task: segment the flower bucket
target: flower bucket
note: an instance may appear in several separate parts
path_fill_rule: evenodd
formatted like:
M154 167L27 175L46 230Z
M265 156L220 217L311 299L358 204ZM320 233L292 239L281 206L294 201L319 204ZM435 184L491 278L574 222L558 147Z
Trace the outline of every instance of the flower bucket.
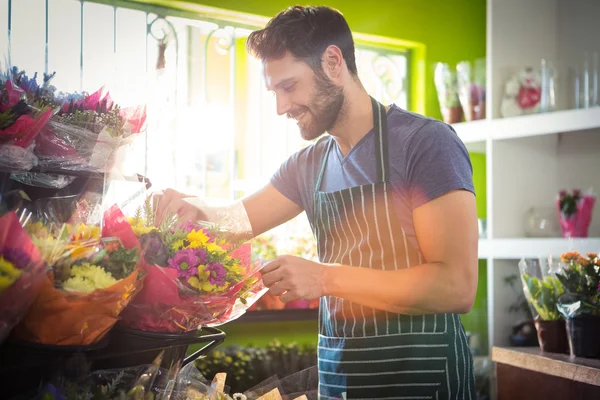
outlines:
M565 321L563 319L550 321L545 321L537 319L535 321L535 325L537 332L538 341L542 352L567 354L569 349L568 344Z
M600 358L600 317L590 316L581 316L569 319L567 319L566 329L570 352L571 357Z

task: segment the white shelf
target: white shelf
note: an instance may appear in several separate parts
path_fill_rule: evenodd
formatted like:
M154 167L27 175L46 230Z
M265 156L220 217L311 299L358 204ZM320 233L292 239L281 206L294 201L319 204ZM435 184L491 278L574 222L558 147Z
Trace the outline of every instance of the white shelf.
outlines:
M476 121L466 122L457 123L452 125L458 135L465 144L485 141L488 137L489 128L491 120L477 120Z
M600 238L577 238L573 239L555 238L505 238L501 239L479 239L479 259L490 258L499 259L518 260L522 258L546 258L551 255L559 258L561 254L568 251L578 251L583 254L587 252L600 252Z
M488 139L495 140L501 140L571 132L600 128L600 106L595 108L559 111L508 118L490 119L458 123L452 125L461 139L465 143L472 143L484 141Z

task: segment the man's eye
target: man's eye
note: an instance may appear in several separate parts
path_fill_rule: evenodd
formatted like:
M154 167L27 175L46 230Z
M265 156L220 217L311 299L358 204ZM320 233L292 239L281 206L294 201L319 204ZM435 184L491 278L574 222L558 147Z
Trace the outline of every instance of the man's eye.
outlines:
M294 84L290 84L292 85L287 85L283 87L284 92L288 93L292 92L295 88L296 85Z

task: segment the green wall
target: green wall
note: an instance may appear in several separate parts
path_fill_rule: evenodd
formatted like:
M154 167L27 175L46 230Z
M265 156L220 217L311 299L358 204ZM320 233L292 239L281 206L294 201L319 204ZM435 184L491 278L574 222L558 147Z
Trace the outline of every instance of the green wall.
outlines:
M361 33L388 37L421 43L425 46L425 115L441 119L433 77L435 63L442 61L454 66L459 61L476 59L485 56L486 20L486 0L373 0L366 2L353 2L341 0L326 0L315 4L328 5L339 9L346 17L352 30ZM262 345L277 336L280 340L314 343L316 339L316 322L298 322L247 324L231 324L224 328L228 335L227 343ZM286 7L298 3L282 0L188 0L189 3L271 17ZM485 262L480 262L479 283L477 298L473 310L462 317L465 328L482 334L482 349L487 349L485 338L487 334L487 294ZM478 214L481 219L486 217L485 196L485 156L481 154L471 154L474 170L474 180L477 193ZM160 4L172 7L187 8L182 2L163 0L132 0L140 2Z

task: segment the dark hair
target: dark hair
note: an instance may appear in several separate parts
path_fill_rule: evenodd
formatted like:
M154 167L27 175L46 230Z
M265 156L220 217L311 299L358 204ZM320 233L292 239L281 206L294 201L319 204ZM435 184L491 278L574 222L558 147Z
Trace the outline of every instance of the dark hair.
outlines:
M322 71L322 55L328 46L335 45L340 48L344 59L351 74L357 76L357 71L355 57L354 43L351 31L344 17L339 11L325 6L305 7L297 5L286 9L270 20L264 29L252 32L247 39L246 47L250 54L262 60L282 58L288 50L296 58L305 61L314 71Z

